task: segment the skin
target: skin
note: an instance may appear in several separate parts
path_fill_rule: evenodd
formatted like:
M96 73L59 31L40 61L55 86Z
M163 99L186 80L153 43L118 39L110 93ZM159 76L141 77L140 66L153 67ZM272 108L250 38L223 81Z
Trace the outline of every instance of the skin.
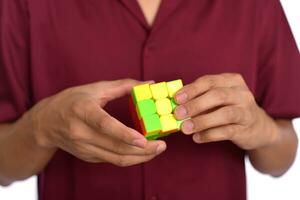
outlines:
M221 74L217 75L209 75L201 77L192 83L184 87L176 94L175 99L179 105L175 110L175 117L180 120L187 119L182 125L183 134L192 135L194 141L199 144L228 140L247 151L251 162L256 169L262 172L275 176L281 176L292 164L296 155L297 145L297 137L290 120L280 119L273 119L261 108L257 105L254 97L240 74Z
M107 162L119 166L124 167L146 162L154 158L166 149L166 144L162 141L148 141L139 133L123 124L108 114L103 108L108 102L128 94L133 86L142 83L135 80L125 79L124 80L106 81L67 89L38 103L13 124L0 124L0 185L7 185L16 180L24 179L41 171L59 148L85 161L96 163ZM275 176L281 176L291 165L295 157L297 146L297 138L290 120L280 119L273 119L269 116L257 105L253 96L241 76L237 74L221 74L201 77L192 83L184 87L176 94L175 99L180 106L174 111L177 119L187 119L182 126L183 133L190 135L197 144L226 140L230 140L241 148L247 150L250 159L254 167L260 171ZM152 25L161 1L138 0L146 19L150 26Z
M253 96L241 76L237 74L223 74L219 75L201 77L193 83L184 87L177 95L177 103L182 105L176 109L175 115L179 119L191 118L191 120L186 121L183 125L182 129L185 134L192 135L195 142L200 144L203 143L226 140L230 140L241 148L247 150L251 162L256 169L263 173L270 174L274 176L280 176L290 167L294 160L297 147L297 137L290 120L282 119L273 119L264 112L264 110L257 105ZM137 0L149 25L152 26L156 16L161 0Z
M155 20L155 18L158 12L160 4L161 4L161 0L138 0L138 3L144 15L145 19L150 27L151 26L152 26Z
M129 94L133 86L141 84L141 82L130 79L110 81L104 81L92 84L67 89L51 97L45 99L37 104L20 118L17 122L10 124L0 124L0 185L7 185L16 180L24 179L39 172L45 167L56 151L59 148L87 162L97 163L106 162L122 167L134 165L148 161L158 155L166 149L166 145L164 141L147 141L142 134L126 126L108 114L103 108L108 102L118 98Z

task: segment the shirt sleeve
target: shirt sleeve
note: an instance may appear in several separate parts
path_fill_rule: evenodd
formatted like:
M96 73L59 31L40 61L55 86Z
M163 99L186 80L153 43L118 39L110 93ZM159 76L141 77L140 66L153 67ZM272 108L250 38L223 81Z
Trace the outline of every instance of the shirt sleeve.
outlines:
M294 118L300 116L300 88L299 90L300 82L300 55L284 12L279 0L268 0L262 9L261 15L258 19L259 39L257 61L258 70L257 70L256 93L256 97L259 105L265 109L268 114L275 118Z
M29 79L30 50L29 45L30 36L29 31L29 19L26 7L25 0L0 0L0 123L15 121L17 119L28 109L30 104Z

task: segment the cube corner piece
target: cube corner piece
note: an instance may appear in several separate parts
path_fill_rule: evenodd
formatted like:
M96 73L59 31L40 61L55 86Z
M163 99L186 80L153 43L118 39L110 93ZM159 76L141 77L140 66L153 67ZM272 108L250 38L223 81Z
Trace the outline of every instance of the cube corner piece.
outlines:
M160 133L160 132L162 128L159 116L157 114L153 114L153 115L146 116L142 118L143 127L144 131L144 134L146 137Z
M148 99L151 99L152 98L152 94L150 88L150 84L141 84L143 85L138 85L134 87L133 86L132 95L133 99L135 104L140 101Z
M176 80L167 82L168 94L169 97L172 98L173 98L176 92L180 90L183 86L182 80L180 79Z
M157 112L160 116L163 115L171 114L173 109L172 106L170 99L166 98L162 99L160 99L155 102L155 104Z

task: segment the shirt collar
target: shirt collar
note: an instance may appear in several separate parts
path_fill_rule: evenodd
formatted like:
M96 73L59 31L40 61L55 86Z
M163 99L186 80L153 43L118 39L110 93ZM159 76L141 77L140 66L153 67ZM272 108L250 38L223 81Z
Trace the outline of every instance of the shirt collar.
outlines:
M143 26L147 29L154 31L156 29L160 26L167 20L180 4L180 3L185 1L181 0L162 0L160 7L155 20L153 26L150 28L140 7L138 4L137 0L119 0L128 10L141 24Z

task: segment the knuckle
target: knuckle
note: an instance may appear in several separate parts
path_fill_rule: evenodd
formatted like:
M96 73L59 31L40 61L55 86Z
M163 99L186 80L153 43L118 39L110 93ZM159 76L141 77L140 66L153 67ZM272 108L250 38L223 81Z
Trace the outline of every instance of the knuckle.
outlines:
M128 159L124 156L120 156L116 159L116 163L115 164L120 167L126 167L130 165L130 163Z
M106 126L110 126L111 122L110 119L111 121L110 117L106 116L102 116L99 120L94 120L95 127L97 127L97 129L101 130L105 129Z
M247 90L248 91L244 91L243 95L246 102L247 103L249 104L255 102L255 100L254 96L251 91Z
M106 123L107 122L106 119L101 119L97 121L92 122L96 125L94 126L98 128L96 129L102 130Z
M198 93L199 89L199 85L200 85L198 80L197 80L192 83L184 87L184 92L188 94L188 98L192 98L193 97Z
M82 104L80 100L77 100L73 101L71 105L71 109L72 113L76 115L80 115L82 111L82 107L81 109Z
M226 134L228 139L231 140L234 136L237 131L237 127L233 125L229 125L226 129Z
M124 153L125 150L124 149L122 143L118 141L114 141L112 146L113 146L115 152L120 153Z
M129 86L130 86L138 84L138 81L135 80L130 78L124 78L126 79L121 79L119 82L120 85L125 85L125 84Z
M225 114L226 118L229 122L235 122L239 120L239 115L237 111L236 112L236 108L230 107L229 106L226 110Z
M128 134L127 130L121 127L117 124L113 124L113 125L115 129L114 134L113 132L114 136L114 137L118 139L120 143L125 143L123 142L127 143L130 143L133 138L129 135L131 134ZM118 148L122 149L125 147L120 147ZM112 134L112 132L109 133ZM121 145L123 144L119 144ZM107 127L107 124L106 125Z
M123 133L125 132L120 132L122 133L118 134L119 139L122 141L129 143L132 139L127 136L128 135Z
M90 158L88 149L79 143L75 143L74 146L74 151L77 156L84 160L88 160Z
M196 99L189 102L184 105L185 108L187 113L187 116L191 116L190 117L194 116L200 112L202 112L206 107L205 102L204 104L201 98L196 98Z
M74 100L71 104L71 110L73 114L78 115L76 116L82 115L82 113L86 111L91 102L89 99L83 98L78 99Z
M207 84L209 88L212 88L216 86L215 76L213 75L205 75L204 77L203 75L203 79Z
M237 82L239 83L243 83L244 81L244 80L241 74L237 73L233 73L232 75L231 73L231 78Z
M209 128L210 125L209 120L208 121L205 117L201 117L200 119L199 117L198 123L196 122L194 122L195 130L198 131L202 131L208 128Z
M212 92L212 94L214 97L215 98L221 103L225 103L227 101L228 97L228 95L224 90L220 89L214 89Z
M67 135L69 140L72 141L78 141L82 139L82 134L79 130L76 125L71 124L69 128L68 135Z

